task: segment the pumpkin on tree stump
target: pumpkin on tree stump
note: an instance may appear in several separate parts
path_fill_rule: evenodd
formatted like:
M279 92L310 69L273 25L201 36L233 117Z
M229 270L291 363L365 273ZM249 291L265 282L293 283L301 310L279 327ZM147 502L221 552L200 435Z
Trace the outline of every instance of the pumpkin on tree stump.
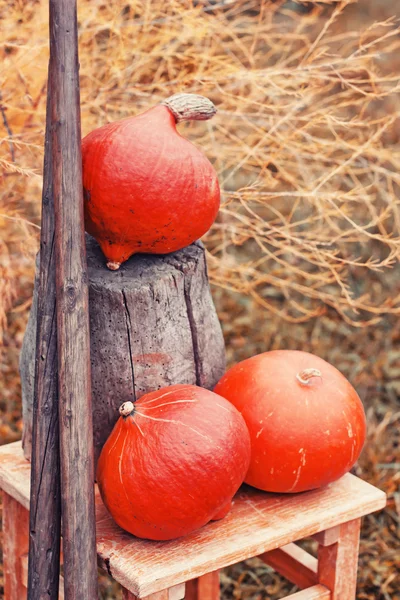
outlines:
M106 258L108 269L117 270L123 262L136 253L166 254L187 246L207 232L216 218L220 202L220 191L215 169L202 152L177 132L176 124L185 120L208 120L215 114L216 110L212 102L205 97L185 93L172 96L160 104L139 115L105 125L89 133L82 142L84 200L86 229L98 242Z

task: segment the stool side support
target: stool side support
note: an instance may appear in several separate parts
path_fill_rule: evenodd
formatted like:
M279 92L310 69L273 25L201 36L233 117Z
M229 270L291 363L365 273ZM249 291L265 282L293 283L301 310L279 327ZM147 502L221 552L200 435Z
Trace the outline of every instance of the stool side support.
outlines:
M324 546L320 545L318 551L318 579L321 584L326 586L331 592L331 600L354 600L356 594L359 540L361 519L356 519L340 525L340 531L339 538L337 542L328 546Z
M258 557L291 582L295 584L302 589L315 585L318 581L317 574L317 559L297 545L292 543L263 554Z
M29 513L19 502L3 491L3 557L4 579L4 600L23 600L26 596L27 591L23 582L20 556L28 552L29 542Z

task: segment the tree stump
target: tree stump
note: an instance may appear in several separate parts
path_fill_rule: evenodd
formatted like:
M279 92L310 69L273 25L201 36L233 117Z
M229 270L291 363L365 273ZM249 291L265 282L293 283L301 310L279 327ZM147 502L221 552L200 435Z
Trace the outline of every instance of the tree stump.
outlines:
M162 387L179 383L193 384L212 389L225 371L225 354L222 333L209 288L204 248L200 241L170 255L135 255L116 272L109 271L105 265L105 260L96 241L88 235L86 239L89 281L89 295L94 449L96 465L102 447L117 420L119 406L127 400L134 401L144 394ZM23 442L25 456L29 459L31 454L32 409L33 397L34 359L36 336L37 281L35 281L33 303L23 343L20 360L24 425Z

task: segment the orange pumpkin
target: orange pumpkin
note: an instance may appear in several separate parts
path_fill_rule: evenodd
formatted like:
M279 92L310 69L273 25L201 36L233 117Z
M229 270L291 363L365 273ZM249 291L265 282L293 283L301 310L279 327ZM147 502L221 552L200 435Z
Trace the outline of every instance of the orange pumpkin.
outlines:
M229 400L243 415L250 433L252 448L250 467L245 480L248 484L269 492L299 492L323 486L339 478L352 468L361 451L366 437L366 421L362 404L355 390L337 369L319 357L304 352L280 350L260 354L237 364L224 375L215 388L215 392Z
M217 112L211 101L204 97L190 94L177 94L142 114L100 127L85 137L82 142L85 228L98 242L107 260L107 266L114 271L134 253L148 253L163 254L178 250L190 244L208 231L215 219L219 208L220 194L216 172L207 158L194 145L179 134L176 128L176 123L185 120L203 120L211 118Z
M243 481L250 461L250 443L248 431L241 415L229 402L210 391L191 385L176 385L142 396L136 403L126 402L120 408L120 417L102 450L98 464L97 479L103 501L118 525L136 536L156 540L167 540L185 535L204 525L211 520L222 518L229 510L233 496Z

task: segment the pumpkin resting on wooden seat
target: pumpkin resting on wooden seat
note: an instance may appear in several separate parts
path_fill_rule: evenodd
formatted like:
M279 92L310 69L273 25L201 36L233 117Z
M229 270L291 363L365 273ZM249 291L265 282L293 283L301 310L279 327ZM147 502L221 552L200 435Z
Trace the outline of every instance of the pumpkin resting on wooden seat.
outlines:
M201 527L210 521L222 518L229 510L232 498L242 483L248 469L250 458L250 443L249 434L242 416L229 402L210 391L191 385L175 385L145 395L135 402L125 402L120 408L120 417L102 450L97 468L97 479L101 495L104 503L118 525L138 537L156 540L167 540L183 536Z
M336 480L351 469L361 452L366 436L366 421L362 403L354 388L337 369L319 357L305 352L286 350L277 350L254 356L237 364L227 372L213 390L228 400L242 413L250 432L252 451L250 467L245 482L265 491L284 493L300 492L320 487Z

